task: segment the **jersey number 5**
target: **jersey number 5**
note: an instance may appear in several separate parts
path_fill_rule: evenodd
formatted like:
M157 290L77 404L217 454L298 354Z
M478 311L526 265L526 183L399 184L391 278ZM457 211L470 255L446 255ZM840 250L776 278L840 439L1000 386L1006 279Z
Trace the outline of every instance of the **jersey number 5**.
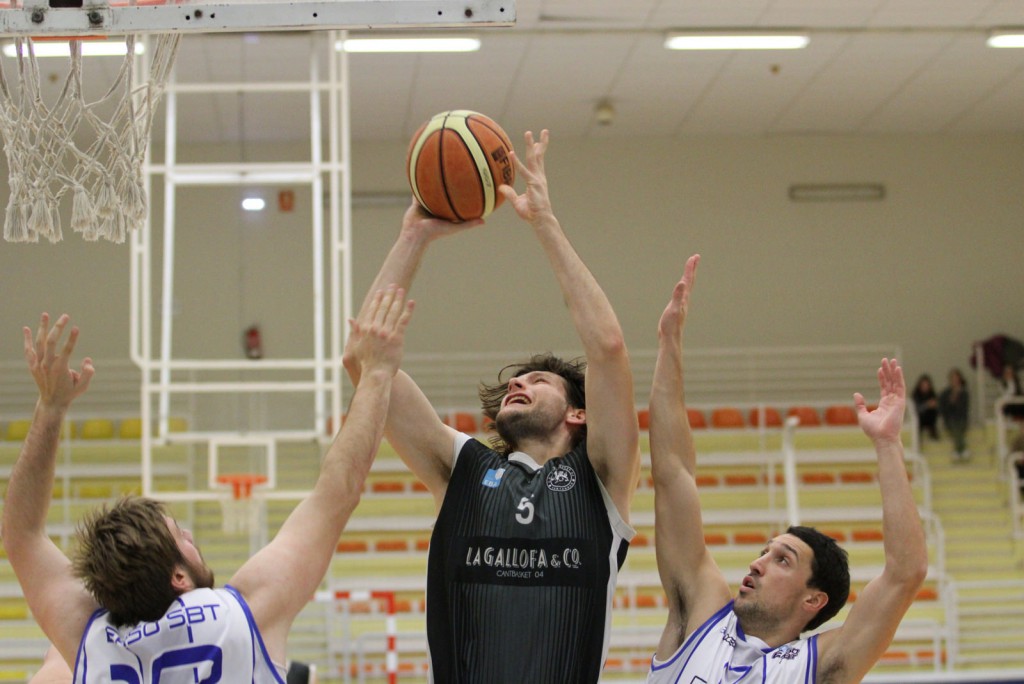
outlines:
M518 522L525 525L529 524L533 521L534 515L534 505L527 497L523 497L516 508L523 513L517 513L515 517Z

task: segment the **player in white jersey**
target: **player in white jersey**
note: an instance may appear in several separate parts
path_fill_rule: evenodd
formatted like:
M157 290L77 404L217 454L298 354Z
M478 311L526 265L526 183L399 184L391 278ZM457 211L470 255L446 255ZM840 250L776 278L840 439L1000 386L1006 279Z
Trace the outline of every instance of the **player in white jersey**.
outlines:
M605 506L598 486L588 489L605 520L603 534L612 539L607 513L613 508L627 539L633 535L627 517L639 474L639 438L632 375L623 333L609 300L568 240L551 208L544 162L550 136L545 129L537 140L527 132L524 157L514 156L518 177L526 181L523 195L504 184L498 189L519 217L528 224L550 262L586 357L585 377L582 368L549 355L539 355L528 362L510 367L512 377L481 392L486 416L493 417L500 441L495 450L504 458L519 450L541 472L563 474L562 459L579 447L611 502ZM506 633L525 636L518 643L521 650L540 653L530 672L545 671L531 682L561 684L596 681L603 663L604 619L610 609L612 592L604 590L601 612L587 619L591 598L570 598L571 608L559 608L569 594L549 587L550 600L529 602L521 583L491 576L475 585L483 594L460 585L468 600L449 611L432 598L452 580L436 565L428 574L428 639L434 681L521 682L525 671L511 658ZM455 457L462 435L442 422L412 378L400 371L395 380L386 428L387 438L408 466L428 487L443 518L446 493L462 469L478 466L475 446ZM429 244L438 238L483 224L478 220L457 224L432 217L414 203L406 212L400 234L378 274L374 287L387 282L409 287ZM587 517L555 500L543 510L526 497L486 510L486 525L502 530L506 523L536 544L555 543L549 532L539 530L541 517L560 516L558 526L579 522L567 535L577 540L592 533L583 531ZM623 558L603 558L587 571L609 573ZM534 318L510 311L509 325L536 325ZM525 274L512 263L507 276L509 287L516 287ZM492 538L496 545L515 546L506 530ZM462 505L454 491L446 506L456 510ZM545 657L542 648L560 652L556 662ZM584 492L574 490L563 499L582 497ZM350 372L355 383L361 382L358 372ZM501 496L514 490L500 487ZM554 585L547 575L542 582Z
M131 496L91 515L79 526L77 550L73 564L47 536L45 524L52 490L61 427L71 402L86 391L95 371L89 357L75 371L69 361L78 339L77 327L62 341L69 319L63 314L52 327L45 313L35 334L24 328L25 359L40 391L32 426L10 477L3 513L3 544L33 615L66 664L74 668L76 683L109 682L183 684L224 681L283 684L286 641L292 622L322 581L343 528L356 504L381 439L393 378L401 358L404 333L413 309L400 288L389 287L376 293L352 326L345 361L360 368L363 380L353 397L344 427L323 458L320 475L310 495L298 504L272 541L238 569L225 589L213 590L213 577L189 534L152 499ZM51 657L43 670L54 672Z
M876 449L882 504L885 565L881 575L867 584L841 626L801 640L801 632L817 628L840 610L850 591L845 553L828 537L809 527L793 527L769 541L761 555L752 562L734 598L726 580L705 545L695 476L696 456L686 410L683 384L682 331L700 256L691 256L659 323L659 348L650 403L650 444L655 493L656 549L659 571L670 612L648 675L649 684L756 681L830 684L859 682L884 652L927 574L927 552L924 534L906 472L900 439L905 403L905 381L896 360L883 359L878 374L881 396L876 409L870 412L861 393L853 395L860 425Z

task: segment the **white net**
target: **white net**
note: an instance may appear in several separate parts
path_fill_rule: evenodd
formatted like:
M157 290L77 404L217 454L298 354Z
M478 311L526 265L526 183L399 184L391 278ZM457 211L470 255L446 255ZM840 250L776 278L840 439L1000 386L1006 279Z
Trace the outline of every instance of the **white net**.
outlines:
M70 226L87 240L105 239L123 243L128 231L137 228L145 221L148 211L142 168L149 142L154 113L174 63L181 34L159 34L151 37L152 52L148 74L136 75L135 35L125 37L127 52L118 73L102 98L86 103L83 91L82 40L70 40L69 71L54 102L43 102L39 68L32 38L16 38L17 82L8 77L0 62L0 127L9 168L10 195L4 221L4 239L13 242L37 242L40 236L55 242L62 239L60 200L71 190L72 196Z
M220 500L222 516L222 533L227 534L247 534L259 528L260 521L259 502L249 497L237 499L233 498Z

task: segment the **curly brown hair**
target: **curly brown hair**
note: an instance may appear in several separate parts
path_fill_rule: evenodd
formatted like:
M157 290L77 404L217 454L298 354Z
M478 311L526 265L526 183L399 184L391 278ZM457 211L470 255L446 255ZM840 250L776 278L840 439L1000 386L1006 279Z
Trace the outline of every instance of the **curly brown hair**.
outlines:
M537 371L550 372L562 378L568 405L573 408L586 409L585 384L586 361L582 358L566 360L547 352L533 355L527 362L508 364L498 372L498 381L494 385L481 382L478 392L481 401L482 413L488 420L488 429L493 433L489 440L492 448L500 453L507 455L512 449L495 431L494 422L503 400L508 391L509 379ZM573 436L572 447L576 446L586 438L586 424L577 429Z
M108 610L115 625L121 626L159 619L178 595L170 582L176 565L189 566L167 524L167 511L162 503L143 497L123 497L108 508L107 504L86 515L76 529L77 550L73 559L74 572L100 605Z

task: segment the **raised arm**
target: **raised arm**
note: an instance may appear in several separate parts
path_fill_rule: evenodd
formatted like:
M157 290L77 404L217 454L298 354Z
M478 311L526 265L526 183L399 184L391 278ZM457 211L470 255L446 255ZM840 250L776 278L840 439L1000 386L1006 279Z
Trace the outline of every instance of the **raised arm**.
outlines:
M683 277L677 284L659 322L659 344L650 399L650 438L651 462L655 491L655 533L658 568L669 609L668 619L657 650L658 659L666 660L676 651L688 635L729 600L729 586L705 546L698 493L695 478L695 450L685 404L682 346L683 329L700 256L695 254L688 259Z
M531 225L550 261L583 347L587 362L586 383L586 404L587 446L589 457L621 515L626 519L639 474L640 461L638 428L631 369L622 331L611 305L602 289L569 242L551 208L544 162L549 136L545 129L537 142L529 131L525 135L525 163L513 153L518 175L526 182L526 191L520 196L506 184L499 188L519 216Z
M70 317L62 315L51 328L48 314L43 313L35 337L29 328L24 328L24 355L39 392L31 428L10 476L2 518L2 534L5 551L18 579L33 616L67 663L73 663L81 635L89 617L98 606L73 573L70 561L46 534L46 520L52 494L61 427L71 403L87 389L94 372L91 359L86 358L78 371L70 369L70 359L78 338L78 328L72 328L65 343L60 342Z
M325 575L338 540L349 518L359 501L364 482L382 439L384 418L387 412L392 381L401 359L404 332L411 315L412 303L405 303L403 289L388 288L375 294L352 327L347 351L359 361L363 376L353 397L345 424L323 459L320 475L311 494L298 505L269 544L238 570L231 582L246 598L272 658L284 663L286 640L292 621L309 600Z
M819 673L834 672L835 682L859 682L889 646L899 624L915 597L927 574L928 558L924 532L904 465L901 437L906 394L903 373L896 360L883 359L878 374L881 396L877 409L869 412L860 393L854 395L860 426L874 444L878 460L878 479L881 491L885 564L882 574L870 582L861 593L842 626L819 636Z
M442 423L435 411L414 381L401 371L395 379L391 392L391 406L385 428L385 435L407 465L430 489L439 505L443 499L451 469L456 432ZM408 292L429 244L438 238L482 225L482 220L455 223L435 218L426 212L414 199L404 215L399 235L383 264L362 306L363 311L372 303L374 293L390 286L398 287ZM344 365L354 384L359 384L362 375L358 359L347 353L344 358Z

